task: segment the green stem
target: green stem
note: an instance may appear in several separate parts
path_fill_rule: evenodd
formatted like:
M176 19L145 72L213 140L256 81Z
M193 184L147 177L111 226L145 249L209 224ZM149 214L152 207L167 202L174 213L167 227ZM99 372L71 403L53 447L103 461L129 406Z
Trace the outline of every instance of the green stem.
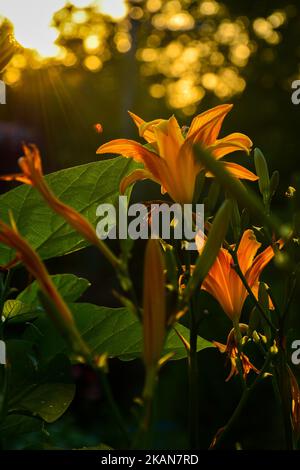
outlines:
M290 286L290 288L286 304L283 312L281 318L281 334L283 334L289 322L291 311L291 306L296 292L296 288L298 283L298 272L300 269L300 263L295 270L291 275Z
M253 390L260 382L264 377L265 373L269 367L272 357L270 353L269 353L266 358L265 362L259 374L252 384L244 389L243 393L239 402L234 412L214 444L209 448L214 449L218 448L233 428L240 416L242 411L244 408Z
M197 449L199 444L199 414L198 391L198 371L197 344L198 324L194 298L192 298L189 303L190 323L190 346L188 366L189 380L189 424L190 446L191 449ZM187 250L185 253L186 269L187 278L190 279L190 267L191 263L190 254Z
M286 355L284 351L279 346L278 358L279 362L276 368L276 377L280 393L281 401L282 418L283 418L285 434L286 446L287 450L294 450L294 444L292 424L291 417L291 401L289 380L287 368L287 364Z
M242 336L239 324L239 320L236 316L233 318L233 322L235 337L237 346L239 351L240 351L241 347Z
M7 364L5 365L0 365L0 378L1 382L0 401L0 423L5 418L7 410L7 396L9 381L9 365Z
M143 400L143 413L142 418L135 437L132 443L132 449L135 450L139 449L143 450L150 447L151 422L153 406L153 402L157 381L157 367L155 366L146 371L146 375L144 387L142 396Z
M111 392L111 389L104 371L97 369L100 378L104 393L111 410L113 416L118 426L124 437L127 446L129 445L130 441L126 427L119 409L115 401Z
M240 378L243 389L247 388L246 380L245 380L244 376L242 360L242 334L240 329L239 320L237 317L234 317L233 320L235 339L238 351L238 356L236 361L237 367L239 374L239 378Z
M3 310L4 304L7 298L10 291L10 288L12 276L12 270L9 270L6 275L3 285L0 297L0 323Z
M250 389L246 388L243 393L241 398L234 412L224 428L214 444L215 445L211 445L210 449L217 449L231 431L235 424L239 418L242 411L245 405L248 400L250 393Z
M190 437L190 446L192 450L198 448L199 442L199 413L198 390L198 369L197 346L197 330L198 324L195 312L193 308L191 308L190 313L191 317L190 334L190 350L189 373L189 415Z

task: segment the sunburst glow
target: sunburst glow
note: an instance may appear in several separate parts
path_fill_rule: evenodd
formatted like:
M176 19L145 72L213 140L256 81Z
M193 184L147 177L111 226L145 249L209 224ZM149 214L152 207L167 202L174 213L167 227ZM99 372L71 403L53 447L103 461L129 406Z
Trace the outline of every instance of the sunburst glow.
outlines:
M0 0L0 14L8 19L12 22L16 39L24 47L37 50L43 56L52 56L56 54L57 50L55 46L55 41L58 36L58 31L51 26L52 15L65 4L65 0L54 0L41 2L40 0L27 0L25 3L18 0Z
M0 16L7 18L12 22L16 39L20 44L26 48L37 50L40 55L44 57L52 57L57 55L58 47L54 44L60 33L51 25L54 13L63 7L68 2L65 0L28 0L25 2L18 0L0 0ZM79 8L83 8L90 5L94 5L98 11L109 16L114 20L118 20L127 15L127 8L125 0L74 0L70 3Z

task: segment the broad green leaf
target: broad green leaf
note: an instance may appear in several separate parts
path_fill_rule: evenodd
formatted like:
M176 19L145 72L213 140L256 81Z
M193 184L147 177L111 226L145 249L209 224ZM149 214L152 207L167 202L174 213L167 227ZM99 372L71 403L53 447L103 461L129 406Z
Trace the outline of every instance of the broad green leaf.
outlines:
M9 401L8 406L9 410L15 414L29 413L34 417L39 417L50 423L55 421L66 411L74 397L75 387L72 381L70 373L70 363L68 359L65 355L54 355L49 362L40 364L35 357L33 344L29 341L13 340L7 341L8 359L11 366L9 388Z
M41 433L43 428L43 423L41 419L28 416L18 415L8 415L0 425L0 432L2 444L5 450L14 449L15 446L22 437L31 433Z
M81 296L88 288L90 286L90 282L84 278L80 278L72 274L59 274L51 276L52 280L60 293L66 302L74 302L78 300ZM35 281L30 285L18 295L17 300L22 302L33 307L40 306L40 303L38 295L39 287L36 281Z
M1 219L8 223L10 210L12 212L20 232L39 253L43 259L59 256L78 250L88 245L86 241L66 223L64 219L52 211L45 203L35 188L27 185L22 185L0 196L0 205ZM119 184L121 179L135 168L136 164L130 159L118 157L113 159L83 165L59 171L46 176L47 182L57 196L64 202L70 205L86 217L96 227L97 222L96 209L100 203L115 203L119 193ZM0 264L6 264L14 257L11 249L1 245L0 256Z
M40 315L43 311L38 294L39 292L39 288L38 283L35 281L18 295L17 299L12 300L8 300L5 302L2 315L5 319L11 323L22 323L33 319ZM68 302L74 302L80 298L90 285L89 281L71 274L61 274L57 275L51 276L54 283L64 299Z
M48 423L52 423L62 416L69 406L73 399L75 392L73 384L55 383L48 383L46 384L39 384L18 403L18 405L21 409L28 410L35 416L39 416Z
M2 315L8 321L16 323L28 321L35 318L38 313L35 309L19 300L7 300L4 304Z
M130 312L125 308L114 308L100 307L95 305L82 303L70 305L79 331L85 341L95 354L107 353L109 357L117 357L123 360L131 360L141 356L142 352L142 329L139 320ZM35 321L35 328L32 328L25 332L25 339L36 342L40 353L43 357L51 357L60 352L65 352L66 348L64 341L58 336L56 331L49 319L44 316ZM186 357L186 351L184 346L175 331L171 330L168 337L164 351L164 353L172 352L176 353L173 359L181 359ZM198 339L198 351L210 347L214 347L211 343L200 337ZM189 340L189 330L179 323L176 327L180 334Z

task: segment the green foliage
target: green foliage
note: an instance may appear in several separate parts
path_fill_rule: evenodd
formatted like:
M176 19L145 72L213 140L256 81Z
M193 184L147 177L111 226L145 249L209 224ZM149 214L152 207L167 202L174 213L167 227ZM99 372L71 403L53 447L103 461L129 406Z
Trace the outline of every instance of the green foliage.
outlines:
M43 363L38 361L34 354L32 343L26 341L16 340L11 340L7 342L7 354L8 360L11 365L9 384L10 395L7 406L10 414L17 414L28 413L34 417L40 417L45 421L50 423L56 420L66 411L74 397L75 389L73 382L70 375L70 363L68 359L65 355L57 355L47 362Z
M123 360L131 360L140 357L142 352L142 331L140 321L130 312L124 308L113 308L101 307L90 304L81 303L79 304L70 304L79 332L94 354L102 354L106 353L111 358L117 357ZM25 334L24 339L35 342L38 346L41 357L48 358L54 357L58 353L66 352L66 346L63 340L57 336L57 332L54 326L46 316L42 316L35 323L35 328L28 330ZM178 360L186 357L186 350L183 344L174 330L171 330L166 343L164 353L176 353L172 359ZM198 351L214 345L199 336L198 341ZM180 334L188 340L189 338L189 330L182 325L177 324L176 328Z
M90 282L86 279L80 278L72 274L61 274L57 275L53 275L51 279L66 302L74 302L78 300L81 296L90 286ZM27 305L32 307L36 307L40 305L38 294L39 287L36 281L34 281L17 296L17 300L22 302Z
M33 248L37 250L43 259L61 256L81 249L87 245L86 241L77 233L59 216L47 206L35 188L23 185L0 196L1 217L3 221L9 221L9 211L11 211L21 234L27 239ZM92 163L56 172L46 176L46 180L56 195L64 202L70 205L87 218L92 224L96 225L96 207L102 203L114 203L119 194L119 183L121 178L133 170L136 164L131 161L121 158ZM7 264L13 257L12 251L3 245L0 252L0 264Z

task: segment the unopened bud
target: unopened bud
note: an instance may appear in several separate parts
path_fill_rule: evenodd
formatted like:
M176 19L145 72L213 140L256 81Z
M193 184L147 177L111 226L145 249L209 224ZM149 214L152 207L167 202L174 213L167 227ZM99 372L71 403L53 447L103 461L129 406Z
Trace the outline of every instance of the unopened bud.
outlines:
M99 369L103 370L103 372L107 373L108 371L108 357L107 353L104 353L100 355L95 359L96 365Z
M293 187L291 186L290 185L285 193L285 196L288 198L292 198L294 197L296 193L296 189Z
M252 334L253 339L255 343L259 343L260 341L260 337L255 329Z
M260 337L263 343L266 344L267 344L267 337L264 335L260 334Z
M273 344L270 348L270 353L274 355L276 355L278 353L278 349L275 339L273 343Z

